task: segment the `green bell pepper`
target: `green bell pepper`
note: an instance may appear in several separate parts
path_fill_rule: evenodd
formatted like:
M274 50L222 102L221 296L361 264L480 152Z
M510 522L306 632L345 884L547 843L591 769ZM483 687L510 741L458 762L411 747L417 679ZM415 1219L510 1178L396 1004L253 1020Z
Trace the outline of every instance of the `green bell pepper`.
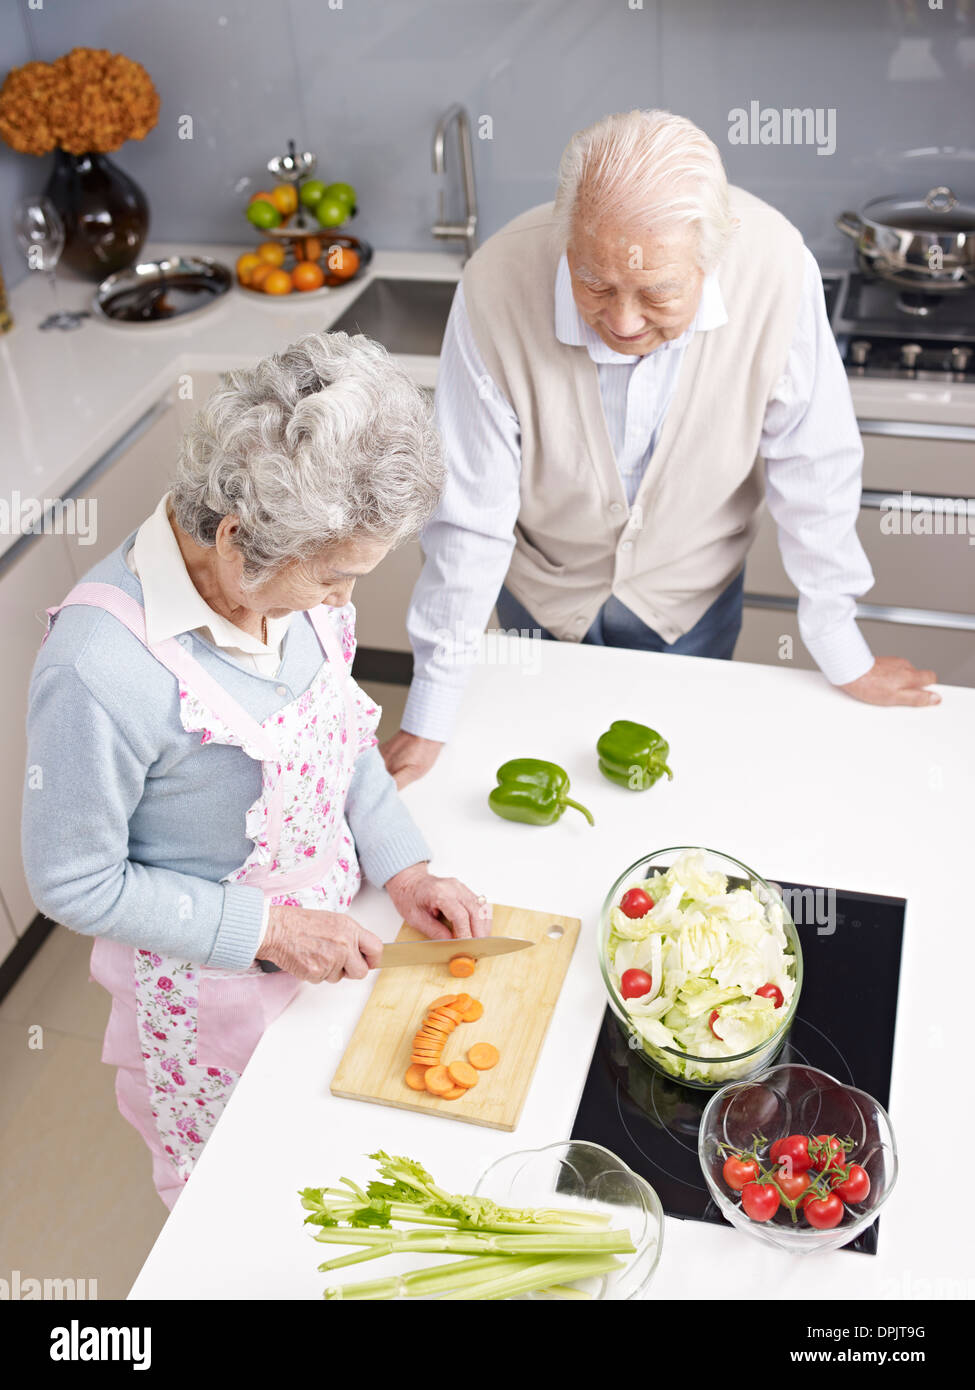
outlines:
M589 810L568 796L570 784L567 772L557 764L537 759L521 758L508 761L497 770L496 777L498 784L489 795L489 805L496 814L504 819L538 825L549 825L560 819L567 806L580 810L591 826L595 823Z
M665 773L672 780L673 774L666 761L669 751L669 745L658 732L644 725L624 720L612 722L608 731L603 733L597 743L599 768L608 779L632 790L645 790L654 784Z

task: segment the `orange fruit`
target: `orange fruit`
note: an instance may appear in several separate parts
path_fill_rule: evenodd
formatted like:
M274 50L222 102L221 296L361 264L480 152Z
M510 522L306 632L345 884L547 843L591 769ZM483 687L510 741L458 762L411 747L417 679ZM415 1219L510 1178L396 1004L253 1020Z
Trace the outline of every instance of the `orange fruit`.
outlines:
M249 288L258 290L263 289L263 284L268 275L277 268L267 261L259 260L259 264L254 269L251 273L248 284Z
M279 184L271 193L269 199L283 216L288 216L296 210L298 203L297 192L292 184Z
M274 266L281 266L285 258L285 248L280 242L267 241L259 244L256 250L256 255L262 260Z
M261 257L255 253L243 253L236 262L236 268L238 279L241 284L248 285L253 272L261 263Z
M330 273L340 278L350 278L359 269L360 257L354 249L336 245L328 247L327 264Z
M323 250L322 241L316 237L305 237L307 238L296 239L294 244L296 260L317 261L321 258Z
M271 202L273 206L273 196L271 192L265 191L258 191L251 195L248 201L249 204L259 200Z
M264 278L261 287L265 294L282 295L290 293L292 289L292 282L290 274L283 269L272 267L269 274Z
M314 261L300 261L294 268L291 274L292 286L297 290L306 292L316 290L324 284L325 277L322 268Z

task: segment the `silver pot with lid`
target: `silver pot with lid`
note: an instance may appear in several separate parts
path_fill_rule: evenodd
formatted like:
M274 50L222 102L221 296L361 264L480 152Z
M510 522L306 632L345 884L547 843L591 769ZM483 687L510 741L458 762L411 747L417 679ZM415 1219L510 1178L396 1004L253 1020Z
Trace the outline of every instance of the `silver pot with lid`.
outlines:
M949 187L941 186L931 189L923 200L889 196L869 202L860 214L847 211L840 214L834 225L856 242L860 265L865 271L912 290L937 294L968 289L975 285L975 204L958 199Z

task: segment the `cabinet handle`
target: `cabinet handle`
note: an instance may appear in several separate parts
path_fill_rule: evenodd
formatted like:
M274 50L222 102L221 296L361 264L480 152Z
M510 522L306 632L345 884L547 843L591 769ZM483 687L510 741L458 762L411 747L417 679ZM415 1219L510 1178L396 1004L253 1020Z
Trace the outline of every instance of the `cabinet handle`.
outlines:
M887 508L896 508L900 510L944 512L952 511L957 515L965 514L975 520L975 498L935 496L910 492L911 506L906 508L903 504L903 488L898 492L888 492L872 489L864 489L861 494L861 509L880 510ZM962 504L949 506L945 504Z
M933 440L950 440L964 442L975 442L975 426L924 422L910 422L858 417L857 422L861 435L871 435Z
M858 602L855 607L857 618L904 625L935 627L975 633L975 614L958 613L945 610L919 609L889 605L882 605ZM745 607L794 612L797 608L797 599L792 597L746 592L743 599Z

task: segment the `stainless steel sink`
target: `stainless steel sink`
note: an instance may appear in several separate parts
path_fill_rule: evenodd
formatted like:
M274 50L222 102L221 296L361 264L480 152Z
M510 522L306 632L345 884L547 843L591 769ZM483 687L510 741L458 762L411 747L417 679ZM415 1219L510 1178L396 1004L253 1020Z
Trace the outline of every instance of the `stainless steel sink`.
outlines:
M331 329L364 334L382 343L391 353L439 356L449 311L456 288L454 281L377 278L369 283L363 292L331 325Z

